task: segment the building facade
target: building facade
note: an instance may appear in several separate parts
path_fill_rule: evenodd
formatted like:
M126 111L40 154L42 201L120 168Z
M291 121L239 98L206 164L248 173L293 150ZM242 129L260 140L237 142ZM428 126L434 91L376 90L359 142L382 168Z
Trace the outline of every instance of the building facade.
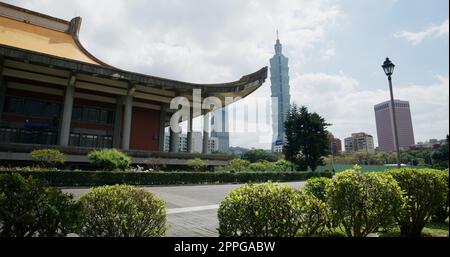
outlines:
M195 132L194 130L192 137L192 153L202 153L202 138L203 136L201 132ZM180 134L178 137L178 152L188 152L188 135L186 134ZM209 137L208 140L208 152L211 153L215 153L219 152L219 138L215 137ZM165 136L165 140L164 149L165 153L170 151L170 134L166 132Z
M430 139L427 141L423 142L419 142L415 144L410 147L412 149L436 149L442 146L443 145L447 144L447 139L443 139L439 140L435 139Z
M375 152L374 148L374 144L373 137L370 135L363 132L358 132L360 133L352 133L351 137L345 138L344 141L345 148L345 152L350 152L365 151L369 153L373 153Z
M382 151L391 152L396 150L394 136L394 130L392 112L391 104L390 100L385 102L381 103L374 106L375 115L379 148ZM407 149L415 144L411 115L410 109L410 105L408 101L394 100L397 124L399 145L400 149Z
M211 123L211 137L216 138L217 138L218 142L218 147L217 151L223 153L229 153L230 151L229 123L228 122L228 109L229 108L225 107L224 108L216 110L212 112Z
M342 152L342 147L341 140L338 138L334 137L334 135L330 132L328 132L328 144L330 147L331 154L336 155L340 155Z
M29 160L29 152L34 149L46 147L59 149L67 154L69 162L88 162L85 153L91 149L108 148L113 147L141 157L133 158L133 162L139 162L148 155L155 156L164 149L164 131L169 125L170 118L177 111L168 108L173 97L182 96L192 100L193 89L202 90L202 98L217 97L224 103L227 96L238 97L245 97L260 87L267 77L267 66L234 82L215 84L196 84L141 74L116 68L103 62L95 57L84 48L79 40L79 32L81 25L81 17L67 21L0 2L0 160ZM170 138L171 152L178 152L178 134L170 129ZM192 124L193 116L209 115L209 109L189 116L188 123ZM203 143L207 144L207 137L203 138ZM192 142L192 137L188 136L188 142ZM203 154L207 155L208 151L204 149Z
M275 55L270 60L270 64L272 108L272 127L273 131L272 146L272 151L285 143L285 132L284 125L290 106L290 95L288 58L283 55L282 50L282 44L281 44L277 34L277 38L275 46Z

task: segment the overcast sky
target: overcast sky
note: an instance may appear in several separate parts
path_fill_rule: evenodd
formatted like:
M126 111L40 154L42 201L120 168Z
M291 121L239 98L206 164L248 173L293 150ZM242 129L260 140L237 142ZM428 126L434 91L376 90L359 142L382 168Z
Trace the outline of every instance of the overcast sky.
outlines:
M373 105L389 99L387 79L380 66L388 55L396 65L393 80L395 98L410 101L416 143L433 138L443 139L449 130L449 0L443 0L338 0L254 1L232 0L214 1L162 0L158 1L130 0L65 1L55 0L7 0L6 2L67 20L80 15L83 19L80 36L85 47L100 59L114 66L151 75L198 83L225 82L236 80L269 64L269 60L274 53L275 31L279 30L284 53L289 59L290 73L291 101L299 105L303 105L325 117L328 122L334 124L328 129L343 140L353 132L366 132L373 135L377 143ZM270 148L270 130L256 133L232 133L231 146ZM255 97L270 97L270 77L265 84L251 96ZM251 111L253 99L248 98L236 105L242 106L249 102Z

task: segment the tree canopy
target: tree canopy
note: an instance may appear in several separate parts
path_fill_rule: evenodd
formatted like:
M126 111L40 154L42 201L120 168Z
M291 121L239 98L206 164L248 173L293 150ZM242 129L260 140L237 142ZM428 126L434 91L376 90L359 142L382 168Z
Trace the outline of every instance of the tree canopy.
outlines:
M331 124L326 123L325 119L316 113L310 113L307 108L303 106L299 108L295 105L293 105L288 112L285 124L286 138L286 143L283 148L283 152L287 160L297 165L297 170L307 170L308 166L314 172L319 165L323 165L322 157L329 153L329 148L326 127Z
M263 149L252 149L242 155L242 159L246 160L252 163L256 162L260 162L264 161L273 162L277 161L277 155L274 154L274 153L267 151Z

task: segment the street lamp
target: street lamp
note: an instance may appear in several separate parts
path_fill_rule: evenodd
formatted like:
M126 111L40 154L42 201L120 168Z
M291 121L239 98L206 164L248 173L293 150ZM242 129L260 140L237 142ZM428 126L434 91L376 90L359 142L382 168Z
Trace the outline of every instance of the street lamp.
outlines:
M401 167L400 158L400 152L398 136L397 123L396 119L395 106L393 94L392 83L391 75L393 74L394 69L395 65L388 59L387 57L382 66L382 67L385 73L388 77L390 93L392 114L393 120L394 132L394 136L395 144L397 155L397 165L399 169Z

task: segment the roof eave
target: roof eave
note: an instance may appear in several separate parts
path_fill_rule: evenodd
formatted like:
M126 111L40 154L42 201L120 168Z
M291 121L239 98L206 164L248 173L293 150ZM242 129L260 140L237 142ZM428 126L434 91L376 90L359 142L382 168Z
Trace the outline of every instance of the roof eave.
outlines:
M184 82L131 72L112 67L113 66L104 66L87 63L39 53L0 44L0 56L3 56L16 59L28 61L39 65L55 67L75 72L79 72L116 79L129 82L129 83L146 85L147 84L175 89L188 90L199 88L203 89L207 92L234 92L244 90L247 84L258 81L259 87L267 79L267 66L253 73L244 76L237 81L225 83L211 84L200 84Z

